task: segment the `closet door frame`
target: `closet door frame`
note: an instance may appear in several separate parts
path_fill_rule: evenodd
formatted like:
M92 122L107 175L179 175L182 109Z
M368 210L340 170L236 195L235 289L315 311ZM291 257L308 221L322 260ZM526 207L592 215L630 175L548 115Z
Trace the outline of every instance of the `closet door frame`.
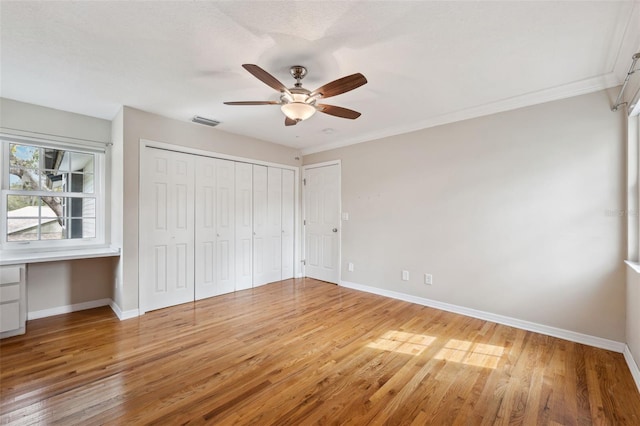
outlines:
M144 152L146 147L161 149L183 153L234 161L279 168L294 171L294 182L295 186L294 191L294 230L295 234L294 239L294 252L295 256L294 265L294 277L298 278L303 276L302 265L302 242L301 199L301 184L300 175L302 166L294 166L278 163L264 161L246 157L235 156L216 152L203 150L170 143L160 142L141 138L139 141L139 168L145 160ZM144 307L144 286L140 284L141 272L140 274L141 265L140 261L142 253L142 245L138 244L138 295L138 314L142 316L145 312ZM145 236L142 234L145 219L140 213L140 208L138 211L138 242ZM140 176L138 186L138 199L141 200L142 185Z

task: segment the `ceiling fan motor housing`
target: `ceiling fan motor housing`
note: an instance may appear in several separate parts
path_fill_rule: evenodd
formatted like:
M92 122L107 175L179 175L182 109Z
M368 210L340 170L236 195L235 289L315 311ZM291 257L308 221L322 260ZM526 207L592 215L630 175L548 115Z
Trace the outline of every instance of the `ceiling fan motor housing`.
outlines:
M307 71L306 67L298 65L295 65L290 68L290 73L297 81L295 85L297 87L301 87L301 83L300 81L306 76L307 72Z

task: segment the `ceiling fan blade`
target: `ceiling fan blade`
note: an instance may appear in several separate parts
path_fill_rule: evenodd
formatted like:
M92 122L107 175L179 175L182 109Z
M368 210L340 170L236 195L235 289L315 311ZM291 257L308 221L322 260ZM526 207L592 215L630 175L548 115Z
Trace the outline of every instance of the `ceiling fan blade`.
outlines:
M341 118L354 119L358 118L361 114L361 113L353 110L341 107L330 105L322 104L318 104L320 105L316 105L318 111Z
M289 118L290 117L285 117L285 126L292 126L297 124L297 121Z
M264 83L271 87L280 92L290 93L288 89L278 80L266 71L260 67L256 65L252 64L243 64L242 67L244 68L254 76Z
M323 98L327 98L341 94L350 91L367 83L366 79L362 74L357 73L333 81L322 86L311 93L310 96L320 95Z
M224 104L229 105L278 105L281 103L274 101L235 101L233 102L224 102Z

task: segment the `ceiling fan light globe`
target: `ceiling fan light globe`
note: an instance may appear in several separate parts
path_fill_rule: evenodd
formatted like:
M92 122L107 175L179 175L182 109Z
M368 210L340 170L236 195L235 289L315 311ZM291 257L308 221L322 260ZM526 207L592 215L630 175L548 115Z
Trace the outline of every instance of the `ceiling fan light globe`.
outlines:
M315 114L316 108L313 106L303 102L290 102L292 103L285 104L281 106L282 112L289 118L296 121L301 121L309 118Z

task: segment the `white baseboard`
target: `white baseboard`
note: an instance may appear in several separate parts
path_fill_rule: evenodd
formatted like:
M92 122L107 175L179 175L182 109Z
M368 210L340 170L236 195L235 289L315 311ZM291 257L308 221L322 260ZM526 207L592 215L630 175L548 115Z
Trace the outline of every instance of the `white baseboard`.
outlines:
M32 320L56 315L79 311L104 306L110 305L111 299L106 298L97 300L62 306L41 310L38 311L28 312L27 316L27 320Z
M628 345L625 345L624 352L623 352L625 359L633 377L637 387L640 392L640 369L633 356Z
M136 317L140 316L139 315L139 310L137 309L125 311L122 311L118 305L112 300L109 301L109 305L113 311L120 320L124 320Z
M339 285L349 288L379 295L434 308L467 316L497 323L562 339L620 353L624 353L626 347L625 343L615 341L558 328L509 317L469 308L420 297L360 284L345 281L341 281Z

